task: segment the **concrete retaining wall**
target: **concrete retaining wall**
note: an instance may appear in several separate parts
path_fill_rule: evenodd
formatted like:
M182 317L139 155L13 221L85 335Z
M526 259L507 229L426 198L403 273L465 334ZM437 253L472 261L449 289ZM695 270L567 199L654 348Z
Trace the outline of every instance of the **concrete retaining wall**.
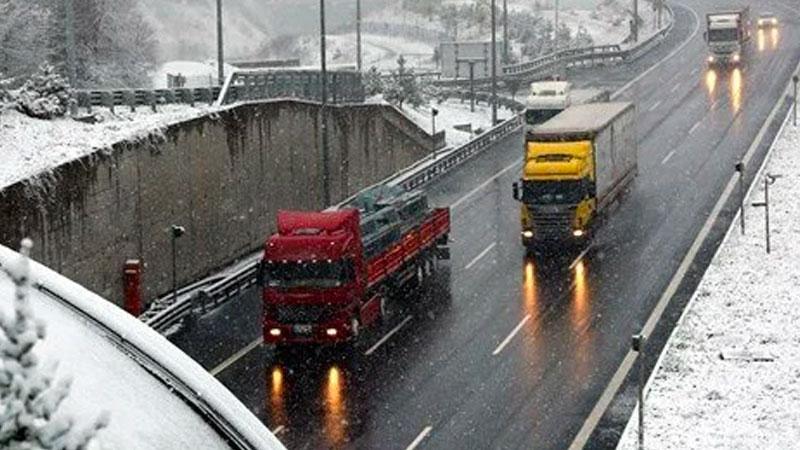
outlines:
M162 133L137 142L118 142L110 152L99 153L58 167L46 182L14 184L0 192L0 243L14 248L24 235L35 239L34 258L120 304L122 300L122 268L126 259L137 258L144 262L143 293L148 300L171 289L171 256L169 230L171 224L184 225L188 233L178 241L178 276L180 283L196 279L259 247L273 228L277 209L323 209L321 162L318 128L319 105L307 102L278 101L241 105L215 114L174 125ZM382 104L328 107L332 199L338 201L368 185L379 181L426 156L434 148L435 140L393 108Z

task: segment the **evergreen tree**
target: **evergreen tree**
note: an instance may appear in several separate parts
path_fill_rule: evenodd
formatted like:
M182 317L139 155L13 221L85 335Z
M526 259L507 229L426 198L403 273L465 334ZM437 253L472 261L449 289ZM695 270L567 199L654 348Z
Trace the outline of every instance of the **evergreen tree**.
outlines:
M372 66L368 71L363 74L363 79L365 91L366 96L371 97L383 93L384 89L384 84L383 79L381 74L378 70L376 66Z
M384 90L384 98L391 103L395 104L402 109L405 102L414 106L418 106L423 103L422 94L418 80L414 73L413 69L406 67L406 59L401 55L398 59L398 68L392 72L392 75Z
M78 429L72 419L59 414L59 407L69 394L72 379L66 378L57 381L55 374L57 365L42 366L34 350L37 343L45 337L46 325L36 318L28 297L31 286L29 271L29 254L32 243L27 239L22 242L21 255L16 263L5 269L16 286L13 315L7 316L0 311L0 448L12 450L85 450L99 431L108 425L108 414L104 413L86 428Z
M71 89L66 79L57 73L53 67L48 64L43 64L38 72L28 80L22 88L16 100L18 110L29 116L42 119L51 119L64 116L67 112L72 100Z

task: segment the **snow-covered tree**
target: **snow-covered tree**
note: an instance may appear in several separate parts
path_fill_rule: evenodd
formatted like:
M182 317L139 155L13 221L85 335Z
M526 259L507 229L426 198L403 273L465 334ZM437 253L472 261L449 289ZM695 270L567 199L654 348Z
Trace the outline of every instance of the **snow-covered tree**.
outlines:
M371 97L383 93L384 89L384 84L383 79L381 74L376 66L372 66L368 71L363 74L363 80L365 91L366 96Z
M53 67L48 64L43 64L38 72L25 82L16 99L17 109L21 112L32 117L43 119L50 119L63 116L67 113L72 99L70 86L66 79L57 73Z
M421 88L413 69L406 67L406 59L401 55L398 59L398 68L392 72L392 76L385 85L384 94L384 99L396 105L401 108L407 103L417 107L423 103Z
M48 39L48 29L51 18L49 11L39 0L0 0L0 72L4 73L9 79L24 78L30 75L49 56Z
M46 325L36 318L28 297L31 286L29 271L29 255L32 243L27 239L22 242L21 254L16 262L5 269L15 284L15 295L13 300L0 298L2 302L13 302L13 315L5 315L0 309L0 448L12 450L86 450L99 431L108 425L108 413L104 413L86 427L78 427L72 418L59 413L59 407L70 392L71 378L57 380L55 375L57 364L42 365L35 352L36 343L45 338Z

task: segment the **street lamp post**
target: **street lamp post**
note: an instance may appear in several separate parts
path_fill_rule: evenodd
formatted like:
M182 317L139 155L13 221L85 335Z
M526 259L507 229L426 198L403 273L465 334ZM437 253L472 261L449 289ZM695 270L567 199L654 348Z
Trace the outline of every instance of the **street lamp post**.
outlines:
M177 249L176 247L177 239L183 236L186 230L183 226L173 225L170 228L171 241L172 255L172 281L173 301L177 303Z
M646 337L640 334L638 335L634 335L632 339L632 351L639 353L639 369L638 392L638 400L639 404L638 415L638 446L639 450L644 450L644 398L645 376L645 357Z
M439 113L439 110L435 108L431 108L432 126L432 134L434 137L433 160L437 159L436 158L438 142L435 138L436 132L436 117Z
M492 0L491 5L491 25L492 35L491 46L492 44L491 53L491 78L492 76L491 85L491 90L492 128L497 124L497 67L496 34L496 0Z
M222 0L216 0L217 12L217 33L218 73L218 84L222 85L224 82L224 59L223 36L222 7Z
M793 98L794 102L793 113L793 126L797 127L797 122L798 92L798 82L800 81L800 77L798 75L794 75L793 78L794 94Z
M331 203L328 144L327 121L326 109L328 97L328 79L327 74L326 51L325 9L325 4L324 0L320 0L320 41L321 75L321 105L320 109L321 137L322 177L324 205L327 207Z
M360 73L363 69L362 64L362 46L361 25L362 17L361 4L361 0L356 0L356 41L357 63L357 69Z
M75 88L77 85L77 62L76 49L74 4L73 0L64 0L65 14L65 27L67 66L67 75L71 87Z
M503 64L509 64L509 45L508 22L508 7L507 0L503 0L503 53Z
M745 210L744 206L745 196L744 180L745 170L745 166L743 162L740 162L735 165L735 169L739 174L739 182L740 208L740 224L741 234L744 235L745 233Z

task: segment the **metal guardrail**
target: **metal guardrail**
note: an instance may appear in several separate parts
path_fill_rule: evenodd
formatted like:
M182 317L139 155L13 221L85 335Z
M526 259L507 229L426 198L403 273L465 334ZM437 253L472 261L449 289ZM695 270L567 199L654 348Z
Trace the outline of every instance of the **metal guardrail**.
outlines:
M289 98L318 101L322 99L322 76L320 71L316 70L241 70L229 74L216 101L216 106L225 105L240 101L248 101L278 98ZM328 84L327 98L329 103L360 103L364 101L365 95L361 72L346 70L334 70L327 72Z
M220 280L208 283L194 294L153 312L141 317L143 321L160 333L164 333L176 324L189 320L232 299L257 282L259 258L255 258L235 273ZM387 183L401 186L408 190L420 189L474 157L498 141L504 139L521 128L523 121L523 115L516 115L494 127L467 143L451 151L444 156L433 160L424 161L379 183ZM641 56L672 29L672 23L653 36L635 47L627 50L629 57L634 56L632 50L645 48L636 57ZM191 287L183 289L184 293L189 291Z
M181 88L159 89L131 89L109 90L79 90L75 92L75 98L79 107L87 108L90 112L93 107L107 107L113 112L116 107L130 107L133 112L139 106L148 106L155 112L158 105L169 104L186 104L193 105L197 103L213 104L219 95L221 87L208 87L206 88Z

